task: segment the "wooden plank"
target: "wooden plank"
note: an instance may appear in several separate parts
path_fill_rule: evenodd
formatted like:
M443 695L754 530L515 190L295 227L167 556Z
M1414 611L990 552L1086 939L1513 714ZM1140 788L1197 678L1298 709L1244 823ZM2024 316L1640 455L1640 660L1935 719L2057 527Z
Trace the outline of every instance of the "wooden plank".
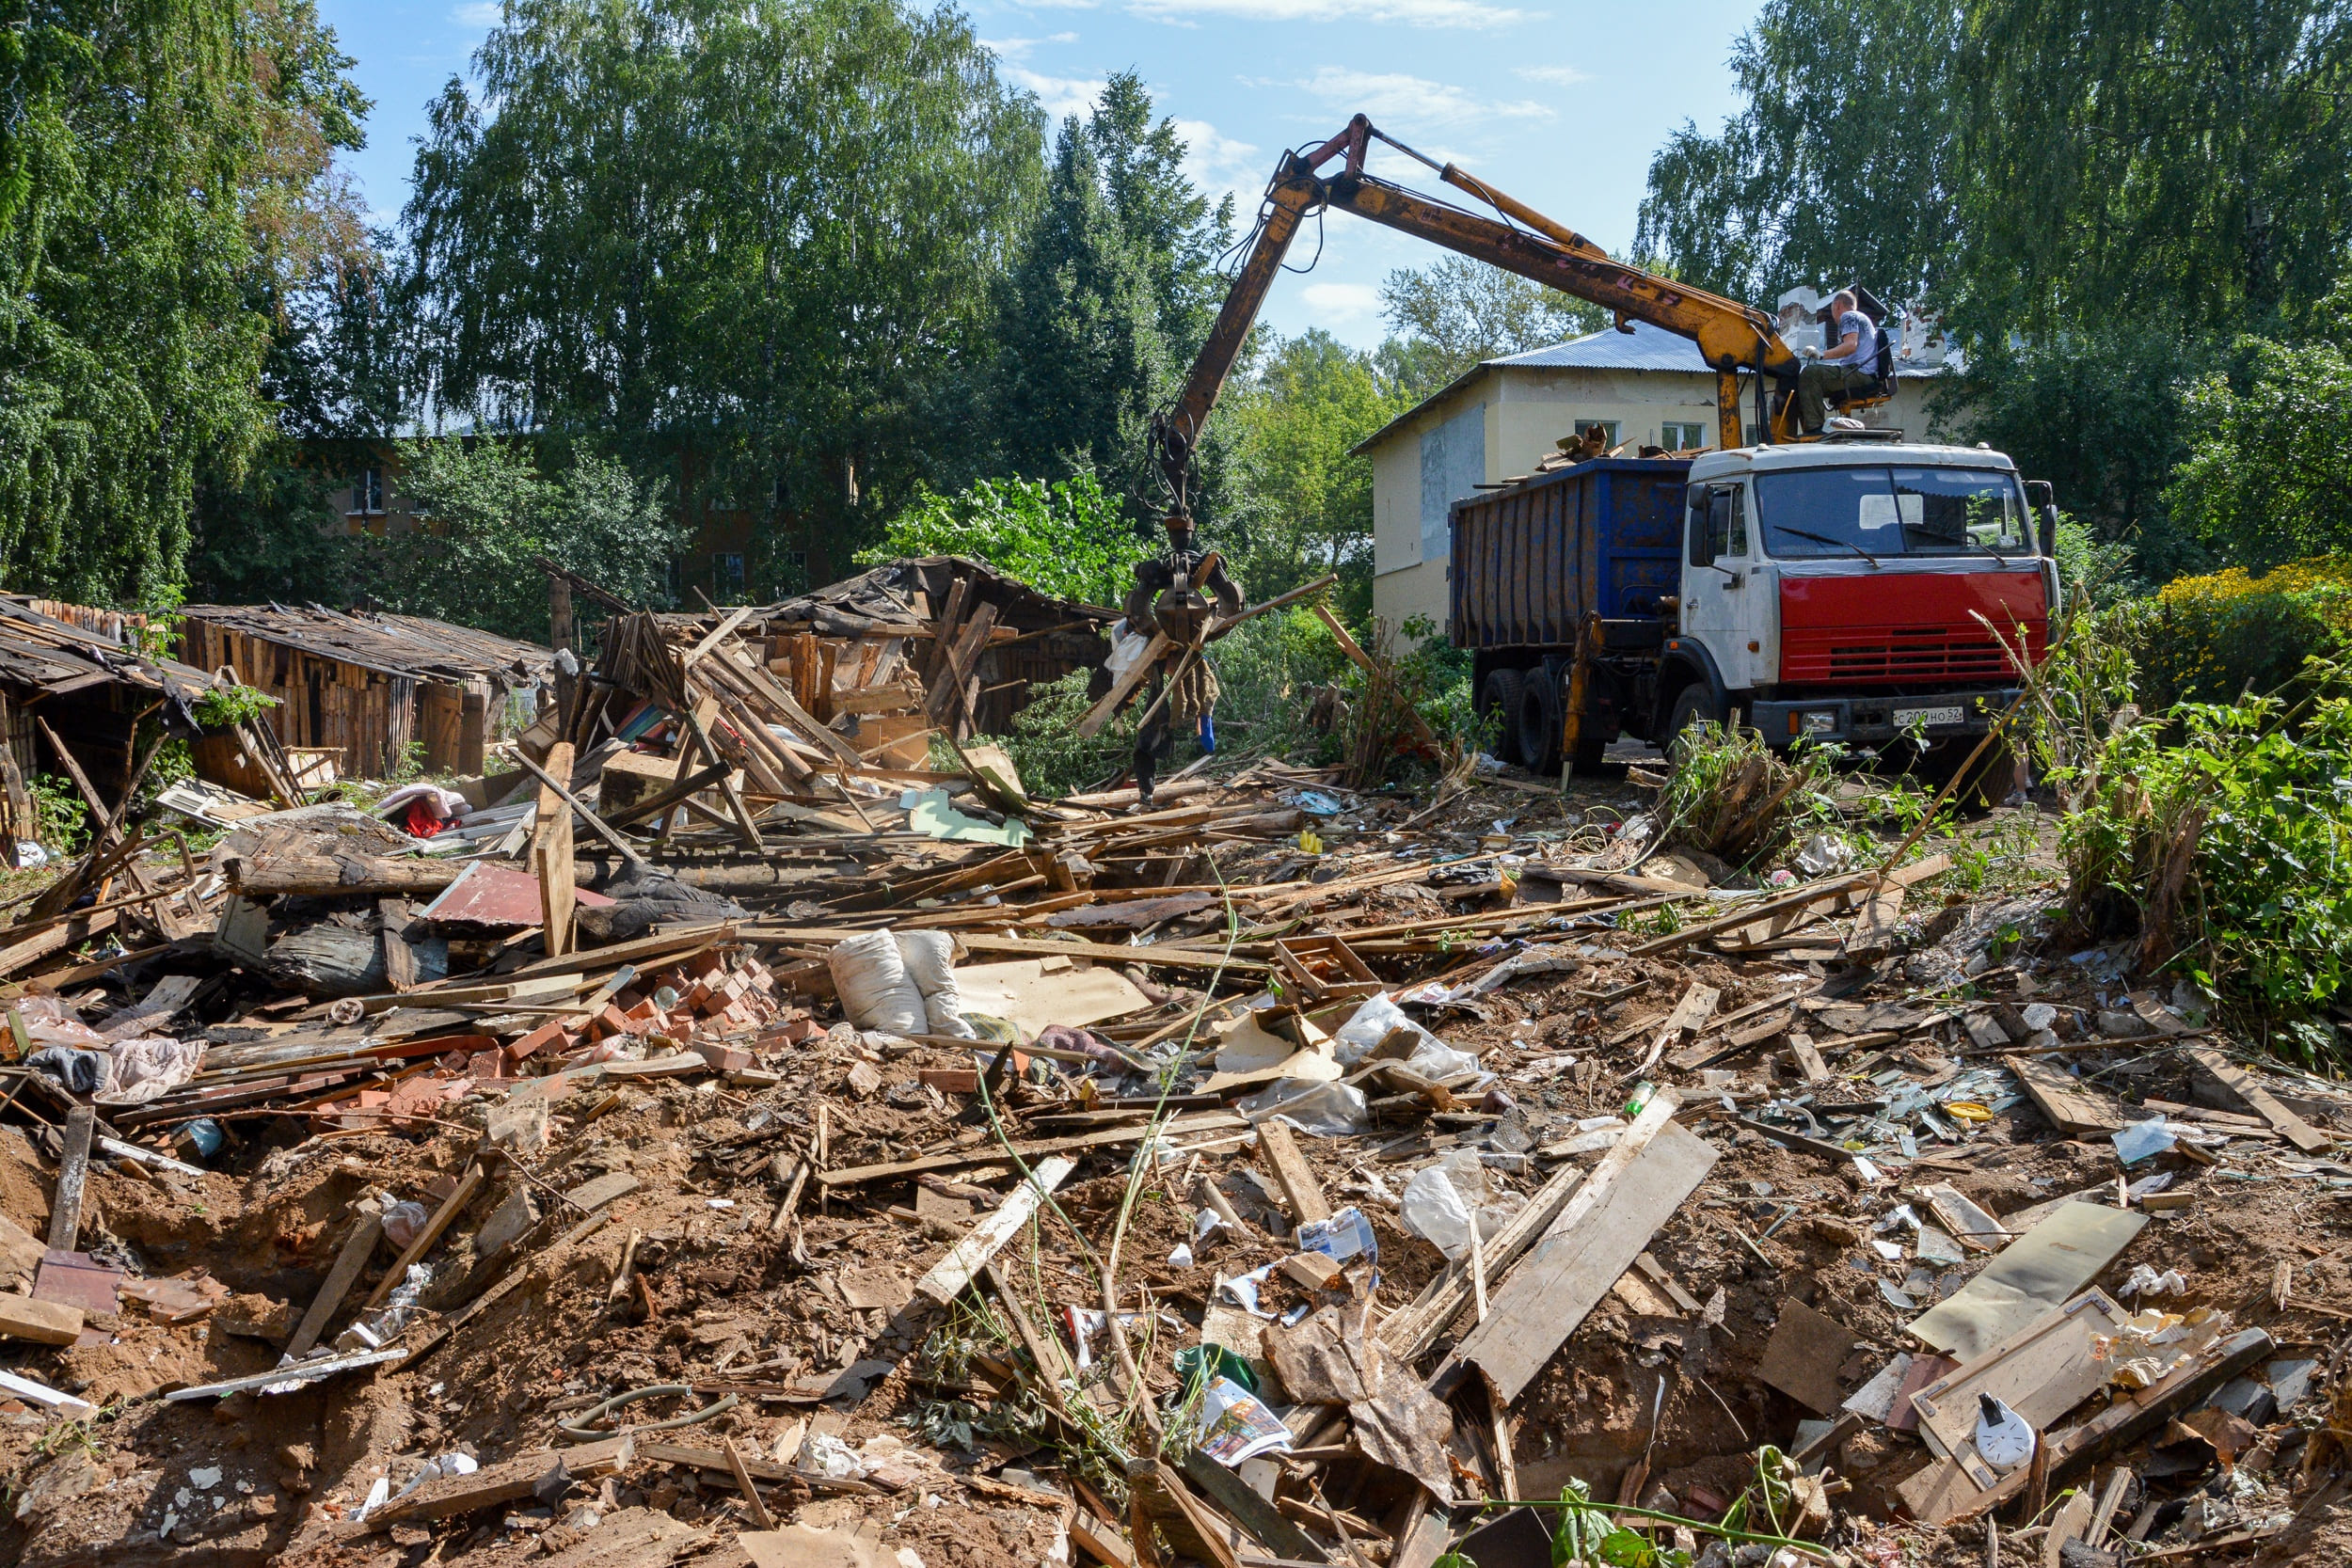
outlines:
M1529 1257L1502 1282L1488 1320L1467 1336L1455 1354L1459 1364L1477 1368L1502 1403L1511 1403L1644 1249L1656 1230L1697 1187L1719 1158L1716 1149L1669 1119L1636 1158L1605 1181L1597 1170Z
M2038 1060L2010 1053L2001 1059L2020 1082L2042 1114L2058 1130L2071 1134L2102 1135L2119 1131L2123 1123L2114 1111L2076 1090L2074 1079Z
M404 993L415 988L418 982L417 955L405 939L405 932L410 918L408 902L401 898L382 898L377 903L380 939L388 985L394 993Z
M362 1304L362 1312L374 1312L405 1279L407 1269L426 1253L485 1181L485 1174L478 1162L469 1164L456 1186Z
M1311 1563L1329 1563L1332 1560L1322 1547L1235 1473L1198 1448L1185 1454L1183 1473L1248 1534L1282 1558Z
M107 910L88 916L75 915L0 951L0 977L113 929L118 923L119 911Z
M815 1178L820 1186L830 1189L906 1178L963 1165L999 1163L1010 1152L1025 1160L1139 1141L1151 1130L1147 1124L1140 1124L1057 1139L977 1144L965 1149L901 1162L819 1171ZM1195 1131L1233 1131L1248 1126L1241 1117L1220 1113L1198 1118L1183 1118L1163 1129L1169 1133Z
M1222 1521L1193 1496L1179 1472L1154 1456L1129 1460L1126 1468L1132 1512L1131 1534L1137 1561L1156 1567L1165 1560L1152 1540L1155 1525L1178 1556L1195 1560L1210 1568L1241 1568L1224 1531Z
M573 949L573 924L577 902L574 879L572 814L566 792L556 780L570 777L574 757L571 742L558 740L548 752L548 768L544 770L524 758L523 763L540 781L535 812L535 826L531 844L531 862L539 885L543 942L548 957L565 955Z
M2191 1048L2187 1053L2194 1062L2305 1154L2325 1152L2332 1140L2277 1100L2259 1082L2210 1045Z
M1789 1037L1791 1054L1795 1058L1804 1083L1813 1084L1826 1079L1832 1074L1809 1035L1795 1032Z
M1076 1159L1056 1155L1038 1163L1032 1173L994 1212L967 1234L916 1283L916 1292L942 1306L952 1303L1002 1246L1030 1222L1047 1196L1058 1188L1075 1167Z
M350 1236L346 1240L326 1279L285 1348L285 1354L299 1359L318 1342L325 1329L373 1252L382 1233L381 1216L363 1212Z
M485 1466L469 1475L445 1477L427 1482L397 1502L389 1502L370 1516L364 1528L372 1530L403 1521L449 1518L529 1497L543 1480L560 1467L576 1479L595 1480L626 1469L638 1456L634 1433L624 1432L612 1437L564 1448L523 1454Z
M1257 1130L1260 1150L1265 1155L1296 1227L1330 1218L1331 1212L1315 1175L1300 1152L1289 1126L1277 1118L1260 1123Z
M1162 659L1176 649L1176 644L1163 633L1154 631L1142 656L1115 681L1109 690L1090 707L1074 727L1074 732L1080 738L1092 737L1129 697L1157 669Z
M746 807L730 771L718 778L717 784L747 847L756 850L761 847L760 834ZM715 763L723 760L700 716L691 709L680 716L706 756Z
M1891 883L1870 894L1843 945L1842 954L1850 959L1866 960L1882 957L1891 948L1901 915L1907 891L1901 883Z
M94 1106L77 1104L70 1111L63 1136L63 1157L53 1197L47 1241L52 1251L70 1252L76 1250L78 1228L96 1117Z
M775 1522L746 1467L745 1458L731 1436L722 1436L722 1449L738 1489L743 1497L755 1527L762 1531L775 1528Z
M1359 645L1331 610L1327 603L1320 602L1314 606L1314 612L1324 623L1346 657L1369 675L1377 678L1383 673L1378 664ZM1405 709L1419 743L1434 752L1440 750L1433 732L1417 711L1408 706Z
M1416 1361L1432 1348L1472 1298L1474 1287L1467 1259L1452 1265L1417 1303L1392 1314L1380 1325L1379 1338L1405 1361ZM1585 1180L1585 1172L1572 1164L1560 1168L1496 1237L1486 1239L1481 1252L1481 1263L1498 1275L1542 1239L1549 1226ZM1644 1144L1665 1120L1665 1116L1640 1121L1620 1139L1620 1145L1638 1134Z
M80 1307L0 1293L0 1336L49 1345L70 1346L77 1343L85 1318Z
M559 741L550 749L544 768L517 751L516 756L522 768L539 780L542 789L539 801L544 814L548 792L617 853L633 865L643 868L647 863L638 849L595 812L580 801L564 782L570 778L573 766L571 743Z

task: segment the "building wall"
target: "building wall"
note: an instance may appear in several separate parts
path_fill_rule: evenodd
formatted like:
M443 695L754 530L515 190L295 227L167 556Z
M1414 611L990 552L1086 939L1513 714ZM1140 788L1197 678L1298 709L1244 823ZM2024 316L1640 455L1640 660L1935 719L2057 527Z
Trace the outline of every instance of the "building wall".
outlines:
M1443 626L1448 616L1447 542L1442 529L1430 530L1430 499L1446 493L1450 501L1476 492L1474 486L1526 475L1544 457L1592 421L1613 423L1615 441L1679 448L1694 443L1712 446L1715 435L1715 377L1705 372L1492 367L1449 395L1418 408L1372 448L1375 520L1374 610L1392 630L1418 614ZM1863 416L1868 426L1899 428L1912 439L1929 439L1928 381L1901 380L1890 403ZM1451 447L1443 434L1471 413L1483 423L1485 452L1477 480L1443 482L1436 469L1450 467Z

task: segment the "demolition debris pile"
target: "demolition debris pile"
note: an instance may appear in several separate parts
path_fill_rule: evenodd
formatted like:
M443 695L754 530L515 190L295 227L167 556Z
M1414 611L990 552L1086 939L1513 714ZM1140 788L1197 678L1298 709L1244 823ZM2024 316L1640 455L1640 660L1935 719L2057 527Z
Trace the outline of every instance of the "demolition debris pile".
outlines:
M2242 1544L2282 1562L2344 1550L2350 1094L2239 1052L2191 994L2133 981L2126 954L2058 942L2032 889L1960 892L1969 845L1805 846L1761 887L1702 853L1652 844L1641 789L1484 781L1419 799L1269 761L1170 778L1148 815L1123 791L1036 801L988 734L997 682L1054 677L1099 626L951 565L922 563L787 609L613 621L601 656L490 772L352 805L190 800L227 829L207 851L107 828L0 933L14 1046L0 1103L0 1325L8 1548L18 1561L527 1560L981 1568L1068 1561L1425 1568L1456 1547L1482 1568L1585 1561L1841 1562L2177 1560Z

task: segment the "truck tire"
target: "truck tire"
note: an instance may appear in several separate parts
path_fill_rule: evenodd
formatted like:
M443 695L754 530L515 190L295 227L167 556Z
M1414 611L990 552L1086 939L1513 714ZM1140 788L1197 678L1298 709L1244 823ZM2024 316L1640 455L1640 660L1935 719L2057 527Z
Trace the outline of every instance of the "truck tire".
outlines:
M1493 726L1493 753L1502 763L1514 764L1520 761L1517 741L1517 725L1523 683L1522 672L1513 669L1496 669L1486 674L1479 706L1480 716Z
M1552 774L1559 768L1559 744L1562 729L1562 704L1557 675L1546 668L1528 672L1518 708L1517 741L1522 764L1536 774Z
M1702 721L1722 724L1724 716L1717 710L1708 688L1704 683L1694 681L1679 692L1672 709L1662 746L1671 756L1675 741L1686 728Z

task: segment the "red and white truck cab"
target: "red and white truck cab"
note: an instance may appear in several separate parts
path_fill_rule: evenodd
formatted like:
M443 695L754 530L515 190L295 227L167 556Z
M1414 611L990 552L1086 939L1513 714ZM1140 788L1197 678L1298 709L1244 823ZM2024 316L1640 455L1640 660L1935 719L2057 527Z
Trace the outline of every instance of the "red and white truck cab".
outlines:
M1685 547L1677 623L1663 651L1693 654L1698 681L1675 693L1662 732L1693 716L1725 719L1733 706L1772 743L1802 739L1872 742L1912 734L1930 741L1979 734L2017 692L2012 648L2039 662L2059 594L2045 526L2008 456L1980 447L1829 443L1713 451L1693 459L1687 478Z

